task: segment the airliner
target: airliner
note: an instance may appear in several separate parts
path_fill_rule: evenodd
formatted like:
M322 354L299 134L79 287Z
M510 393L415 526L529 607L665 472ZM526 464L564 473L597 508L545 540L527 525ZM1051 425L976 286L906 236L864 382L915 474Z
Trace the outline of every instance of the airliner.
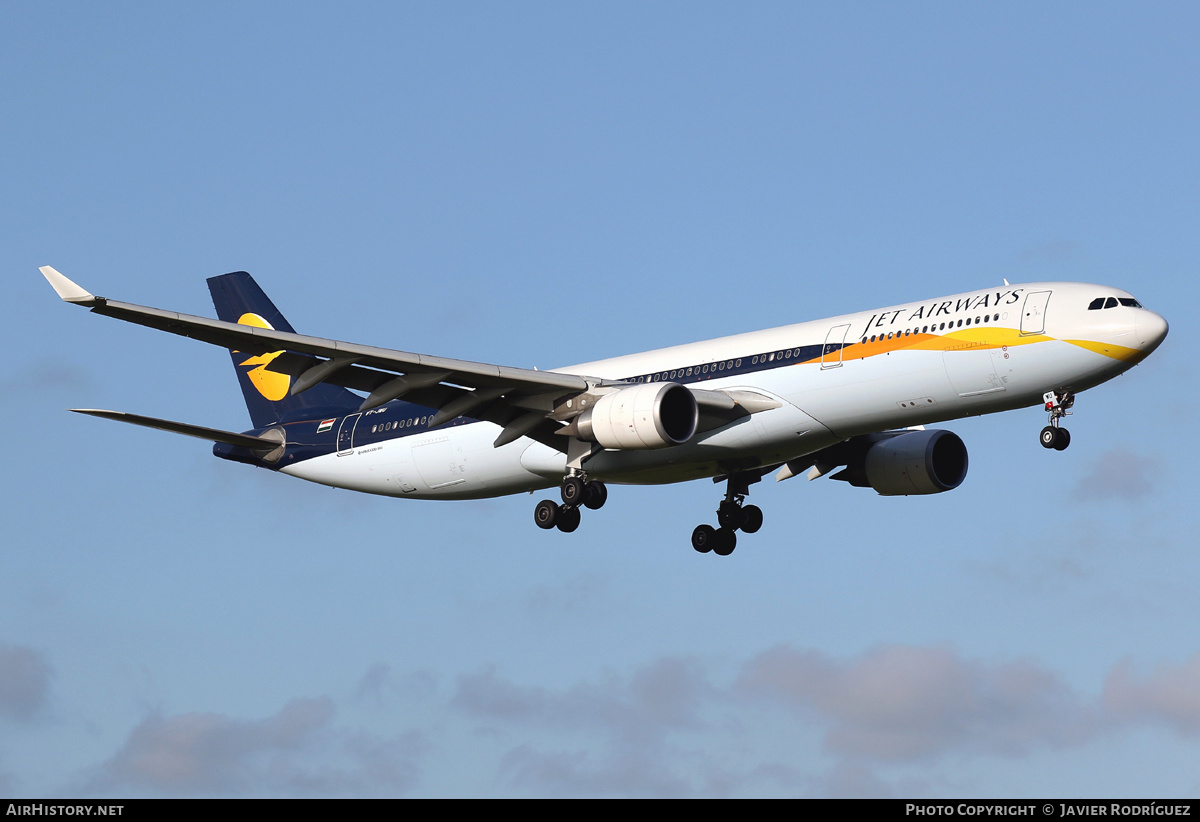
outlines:
M453 500L487 498L559 487L559 500L543 499L533 509L536 526L570 533L580 525L582 508L601 509L611 485L664 484L704 478L726 483L715 526L702 523L691 534L695 551L726 556L737 546L737 531L754 534L764 523L761 508L744 503L750 486L773 472L777 479L826 476L885 495L920 495L947 492L962 484L968 469L967 447L955 433L924 425L1042 404L1049 419L1038 435L1044 448L1062 451L1071 441L1063 422L1080 392L1107 381L1140 363L1164 341L1169 324L1127 292L1106 286L1056 281L1003 286L543 371L411 353L298 334L246 271L207 279L218 320L96 297L51 267L39 268L61 299L112 317L229 349L253 426L242 433L97 408L72 411L210 440L215 456L330 486L392 497Z

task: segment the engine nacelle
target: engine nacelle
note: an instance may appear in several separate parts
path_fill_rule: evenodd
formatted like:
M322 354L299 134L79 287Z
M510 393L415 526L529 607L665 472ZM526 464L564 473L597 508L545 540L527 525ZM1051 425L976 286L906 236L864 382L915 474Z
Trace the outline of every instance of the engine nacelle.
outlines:
M873 444L866 452L863 466L866 482L881 495L918 495L939 493L957 488L966 477L968 466L967 450L961 439L952 432L943 430L911 431L890 437Z
M690 440L696 432L699 416L698 406L690 390L677 383L647 383L618 390L601 397L592 408L585 411L575 420L580 439L596 442L607 448L638 450L661 448L684 443Z

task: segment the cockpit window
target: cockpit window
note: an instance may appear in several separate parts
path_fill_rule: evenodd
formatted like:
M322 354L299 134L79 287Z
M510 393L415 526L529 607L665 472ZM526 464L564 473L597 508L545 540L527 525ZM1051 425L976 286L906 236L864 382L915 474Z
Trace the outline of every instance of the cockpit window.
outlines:
M1139 308L1143 307L1136 299L1129 297L1118 298L1110 296L1108 297L1098 297L1091 301L1088 306L1088 310L1106 309L1120 306Z

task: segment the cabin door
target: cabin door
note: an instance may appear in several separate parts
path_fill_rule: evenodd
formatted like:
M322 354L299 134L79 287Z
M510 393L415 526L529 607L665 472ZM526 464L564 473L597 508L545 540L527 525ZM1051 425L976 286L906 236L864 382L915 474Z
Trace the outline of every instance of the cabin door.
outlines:
M846 337L850 328L848 323L830 328L822 351L821 368L826 369L842 366L842 351Z
M1021 328L1021 335L1038 334L1043 334L1045 325L1045 311L1052 291L1041 291L1027 294L1022 311Z
M355 413L344 418L339 429L337 443L338 456L344 456L353 452L353 434L361 414Z

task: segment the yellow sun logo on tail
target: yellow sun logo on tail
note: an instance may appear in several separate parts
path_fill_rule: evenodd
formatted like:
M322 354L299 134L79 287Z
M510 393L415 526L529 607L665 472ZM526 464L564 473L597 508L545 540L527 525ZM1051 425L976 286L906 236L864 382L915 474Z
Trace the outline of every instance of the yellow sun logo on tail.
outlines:
M291 376L267 370L265 366L271 362L283 352L277 351L248 358L239 365L246 366L257 365L248 372L248 376L258 392L268 400L279 401L287 396L290 385ZM273 330L272 326L260 316L254 313L245 313L236 321L240 324Z

